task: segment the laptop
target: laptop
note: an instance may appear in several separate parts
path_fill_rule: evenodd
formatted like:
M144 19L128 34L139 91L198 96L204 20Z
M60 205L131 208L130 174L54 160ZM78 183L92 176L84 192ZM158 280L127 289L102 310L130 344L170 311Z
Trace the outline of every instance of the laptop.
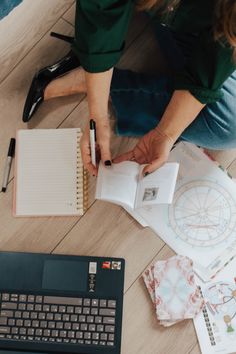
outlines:
M31 354L71 353L84 354L119 354L121 345L122 312L125 263L124 259L108 257L97 257L54 255L33 253L0 252L0 354L18 354L22 353Z

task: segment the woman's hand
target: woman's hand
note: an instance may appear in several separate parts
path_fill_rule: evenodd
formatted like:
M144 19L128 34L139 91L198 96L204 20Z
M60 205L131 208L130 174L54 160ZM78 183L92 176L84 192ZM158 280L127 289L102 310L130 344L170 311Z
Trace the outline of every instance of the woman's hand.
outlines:
M98 172L98 164L101 159L106 166L112 165L111 164L110 139L110 123L108 118L104 119L98 119L94 122L96 122L96 160L97 166L93 165L91 160L90 141L90 127L89 122L86 127L83 135L81 139L80 143L82 158L84 166L92 175L97 176Z
M175 141L170 137L163 132L157 127L152 130L142 137L134 148L134 149L117 157L113 161L114 163L118 163L126 160L135 161L140 164L148 164L144 168L142 172L143 176L144 176L154 171L164 164L167 160L172 147Z

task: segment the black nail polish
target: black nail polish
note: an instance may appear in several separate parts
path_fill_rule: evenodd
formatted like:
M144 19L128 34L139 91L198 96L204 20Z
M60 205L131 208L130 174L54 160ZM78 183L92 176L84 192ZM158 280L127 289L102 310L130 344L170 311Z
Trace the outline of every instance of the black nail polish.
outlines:
M106 160L105 162L105 166L111 166L111 164L112 164L110 160Z
M149 176L149 172L145 172L144 175L145 178L148 174Z

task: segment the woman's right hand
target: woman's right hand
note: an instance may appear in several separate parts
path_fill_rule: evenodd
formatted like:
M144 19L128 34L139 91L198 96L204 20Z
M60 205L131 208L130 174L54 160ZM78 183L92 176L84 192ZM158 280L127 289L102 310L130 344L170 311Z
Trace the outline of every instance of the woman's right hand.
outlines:
M104 119L97 119L93 118L96 123L96 166L93 165L91 160L90 141L90 128L89 121L86 127L83 135L81 139L80 143L82 158L84 166L92 175L97 176L98 172L98 165L101 159L105 166L111 166L110 138L111 134L110 127L110 123L108 118Z

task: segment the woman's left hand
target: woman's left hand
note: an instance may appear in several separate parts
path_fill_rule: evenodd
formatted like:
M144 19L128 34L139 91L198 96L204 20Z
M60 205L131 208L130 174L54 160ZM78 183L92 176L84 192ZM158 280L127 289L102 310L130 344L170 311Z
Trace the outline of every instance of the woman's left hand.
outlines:
M175 140L170 137L163 132L157 127L152 130L142 137L134 148L134 149L117 157L112 162L117 163L128 160L131 161L135 161L140 164L148 164L144 168L142 172L143 176L144 176L154 171L163 165L167 160L170 152Z

